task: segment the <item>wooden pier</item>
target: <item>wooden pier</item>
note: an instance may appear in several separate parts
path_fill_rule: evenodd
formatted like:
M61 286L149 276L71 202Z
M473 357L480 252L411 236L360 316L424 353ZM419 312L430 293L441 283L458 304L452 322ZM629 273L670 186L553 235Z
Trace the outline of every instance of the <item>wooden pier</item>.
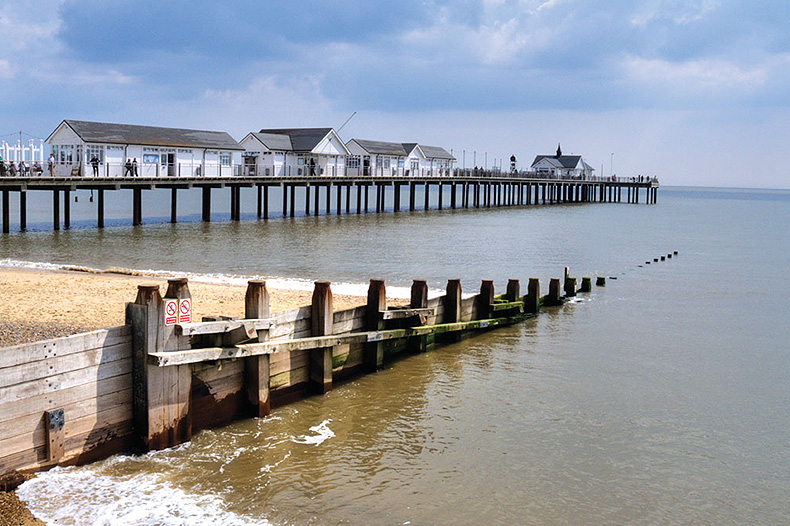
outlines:
M482 208L575 203L656 203L659 185L656 180L639 181L629 178L589 180L532 178L494 172L473 173L468 170L458 170L453 175L441 177L338 177L240 177L50 177L0 178L0 192L2 196L2 233L10 232L10 194L18 193L19 211L19 229L24 232L27 227L27 192L34 191L52 192L53 230L69 229L71 225L71 192L78 190L94 190L97 194L97 228L105 228L105 191L132 190L132 222L134 226L143 224L143 198L145 190L171 189L170 221L175 224L178 219L178 190L198 188L202 190L201 216L203 221L211 221L212 190L228 189L230 193L230 215L232 222L241 220L241 188L257 188L257 218L270 219L270 190L279 189L283 217L295 217L297 208L296 189L304 188L304 215L378 213L388 211L387 203L391 194L392 209L395 213L406 210L428 209L434 194L440 208ZM418 190L423 191L423 203L417 203Z
M399 355L426 352L438 344L459 341L463 336L520 322L538 315L541 309L562 305L566 298L577 295L576 280L566 273L563 288L559 279L551 279L547 296L541 296L539 280L531 277L523 295L519 280L509 279L504 293L496 296L493 281L483 280L478 294L463 298L459 279L448 280L444 295L429 299L426 281L414 279L409 302L388 307L384 280L371 279L365 304L334 312L330 283L316 281L311 305L284 312L269 313L269 295L264 281L250 281L244 297L245 319L217 317L192 322L192 299L186 278L169 280L164 297L158 285L139 285L135 302L126 304L126 326L0 349L0 477L14 471L35 471L62 465L89 462L119 452L158 450L189 441L195 432L243 418L268 416L272 408L309 395L328 393L339 380L377 370ZM590 293L590 278L584 278L580 293Z

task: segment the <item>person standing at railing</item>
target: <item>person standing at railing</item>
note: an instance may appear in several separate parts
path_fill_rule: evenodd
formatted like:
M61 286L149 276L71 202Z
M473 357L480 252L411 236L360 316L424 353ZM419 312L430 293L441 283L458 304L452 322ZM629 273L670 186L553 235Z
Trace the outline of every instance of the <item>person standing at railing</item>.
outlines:
M90 163L92 166L93 176L98 178L99 160L96 154L93 154L91 158Z
M127 160L125 164L124 165L124 176L132 176L132 166L131 159L127 158Z
M55 159L54 154L51 153L48 159L48 170L50 177L54 177L54 175Z
M132 165L133 176L136 177L138 176L138 164L136 158L133 158Z

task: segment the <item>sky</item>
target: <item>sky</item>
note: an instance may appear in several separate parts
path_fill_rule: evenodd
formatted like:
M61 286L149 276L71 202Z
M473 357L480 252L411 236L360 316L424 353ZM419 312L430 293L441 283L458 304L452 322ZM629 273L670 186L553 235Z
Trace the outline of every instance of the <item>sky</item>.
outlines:
M238 141L253 129L294 127L342 127L340 137L436 145L452 151L461 166L491 166L516 154L520 168L527 168L537 154L552 154L560 143L564 154L579 154L602 175L655 175L666 185L790 188L790 165L783 156L790 141L790 4L787 0L449 0L368 2L349 0L328 2L161 0L0 0L0 140L48 136L63 119L228 131Z

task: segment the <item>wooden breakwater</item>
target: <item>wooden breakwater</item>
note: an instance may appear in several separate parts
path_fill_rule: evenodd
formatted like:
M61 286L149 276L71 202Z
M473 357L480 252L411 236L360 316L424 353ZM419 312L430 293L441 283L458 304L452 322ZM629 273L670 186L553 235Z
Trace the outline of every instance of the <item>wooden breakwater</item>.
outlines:
M230 217L232 221L241 221L242 188L257 189L257 218L270 218L270 191L274 190L281 201L282 217L294 217L302 199L304 215L341 214L382 213L390 209L395 213L405 210L430 209L434 194L437 208L466 209L574 203L656 203L659 185L656 179L619 178L567 179L542 178L496 172L457 170L453 175L428 177L333 176L295 177L268 176L182 177L0 177L0 221L3 233L11 232L10 194L18 194L19 231L27 229L27 193L35 191L52 192L52 225L54 230L70 229L72 193L79 189L96 192L96 226L103 229L105 223L105 191L132 190L132 225L143 225L143 193L148 190L170 189L170 223L177 223L179 214L178 191L201 188L201 217L203 222L211 222L213 190L228 189L230 196ZM417 194L422 192L423 203L417 203Z
M429 299L426 281L414 280L408 304L388 307L384 280L371 280L365 305L334 312L330 283L316 282L311 305L270 315L268 292L264 281L250 281L245 295L245 319L220 317L191 321L191 297L186 279L171 279L163 298L157 285L139 285L135 302L127 304L126 326L0 349L0 477L19 471L36 471L59 465L86 463L119 452L140 452L170 447L189 440L199 430L223 425L237 419L270 414L271 408L311 394L328 392L336 382L352 375L375 371L394 356L427 351L436 344L458 341L467 334L516 323L537 315L541 307L558 306L577 292L576 280L566 273L563 287L559 278L550 281L548 294L541 296L539 280L530 278L525 295L518 280L509 280L504 294L495 295L493 281L483 280L478 294L463 298L460 280L449 280L444 295ZM578 292L591 291L591 278L584 278Z

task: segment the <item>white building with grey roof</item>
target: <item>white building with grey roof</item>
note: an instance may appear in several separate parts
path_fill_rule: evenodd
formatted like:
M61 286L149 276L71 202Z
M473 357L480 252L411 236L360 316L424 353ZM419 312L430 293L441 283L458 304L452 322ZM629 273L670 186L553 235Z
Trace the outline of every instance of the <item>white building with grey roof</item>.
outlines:
M582 179L587 179L591 178L594 172L594 168L585 162L581 155L563 155L559 144L555 155L537 155L534 160L530 168L538 177Z
M367 140L354 138L346 143L350 153L347 163L347 168L349 175L378 176L411 176L420 177L445 176L451 174L455 158L443 148L412 143L401 143Z
M244 150L244 175L308 177L313 176L345 176L346 156L350 153L333 128L282 128L280 129L265 129L247 134L240 143Z
M242 146L225 132L68 120L64 120L47 138L51 153L55 159L55 176L91 176L95 173L105 177L136 176L145 177L187 177L204 176L208 177L229 176L236 174L241 161ZM96 171L91 161L95 155L98 160Z

